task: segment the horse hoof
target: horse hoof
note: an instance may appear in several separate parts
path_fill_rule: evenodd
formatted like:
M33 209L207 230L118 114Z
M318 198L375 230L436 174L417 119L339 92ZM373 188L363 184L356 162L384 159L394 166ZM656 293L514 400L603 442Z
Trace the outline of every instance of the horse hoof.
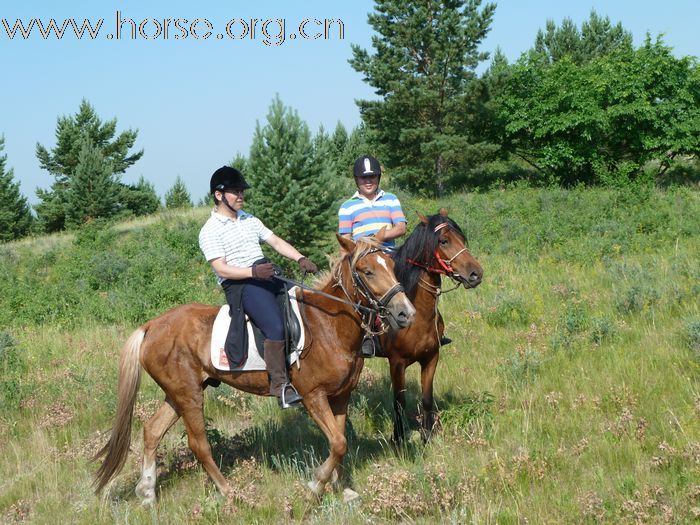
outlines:
M151 506L156 503L155 502L156 498L155 497L155 492L151 490L139 495L141 502L142 506Z
M312 480L307 483L307 486L316 497L319 498L323 495L325 484L320 483L318 480Z
M343 491L343 499L344 503L351 504L359 500L360 496L357 492L349 488L345 488Z
M137 496L140 500L142 505L146 506L151 505L155 503L155 488L149 488L145 487L140 483L136 486L135 492Z

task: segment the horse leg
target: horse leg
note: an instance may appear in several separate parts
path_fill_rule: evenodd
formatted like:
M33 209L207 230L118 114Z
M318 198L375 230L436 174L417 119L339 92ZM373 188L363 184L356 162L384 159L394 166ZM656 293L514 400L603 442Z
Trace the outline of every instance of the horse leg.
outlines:
M436 351L427 359L421 363L421 377L422 399L422 421L421 432L424 443L430 439L435 423L435 417L433 391L433 380L439 358L439 352Z
M137 484L135 491L137 496L141 499L141 503L145 505L151 504L155 502L155 490L157 474L156 471L156 450L160 442L165 434L179 418L179 416L170 402L166 397L165 401L157 411L144 426L144 448L141 478Z
M318 499L323 495L325 487L342 461L347 451L347 441L344 434L344 426L338 427L338 420L334 414L325 395L320 394L312 397L305 395L304 403L309 413L325 435L329 442L329 455L325 462L316 469L314 475L315 479L309 482L308 486Z
M209 443L206 436L205 423L203 411L203 389L200 384L189 388L181 388L173 398L175 405L179 408L188 436L188 444L197 459L215 484L220 493L228 497L232 494L231 487L214 461Z
M405 370L406 366L405 361L401 359L390 361L390 369L393 393L394 421L393 440L395 444L399 445L403 442L405 435L405 394L406 390L405 383Z
M346 432L347 413L347 409L349 402L350 395L348 394L339 398L335 398L329 401L330 406L333 413L337 429L345 436ZM331 482L335 490L339 490L343 477L343 457L336 466L331 475Z

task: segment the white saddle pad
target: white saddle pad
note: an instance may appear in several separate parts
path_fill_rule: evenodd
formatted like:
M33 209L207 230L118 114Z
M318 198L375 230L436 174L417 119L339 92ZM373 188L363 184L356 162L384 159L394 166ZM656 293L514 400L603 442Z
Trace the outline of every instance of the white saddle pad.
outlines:
M246 327L248 338L248 357L243 366L236 368L231 368L224 350L224 346L230 324L229 305L223 305L219 311L213 325L211 341L211 360L216 369L224 371L255 371L266 370L266 365L256 346L252 323L246 318ZM300 366L299 357L305 345L305 334L304 325L299 312L299 306L296 299L298 287L294 287L289 290L292 311L298 320L301 327L301 335L298 345L288 357L289 364L297 363L298 368Z

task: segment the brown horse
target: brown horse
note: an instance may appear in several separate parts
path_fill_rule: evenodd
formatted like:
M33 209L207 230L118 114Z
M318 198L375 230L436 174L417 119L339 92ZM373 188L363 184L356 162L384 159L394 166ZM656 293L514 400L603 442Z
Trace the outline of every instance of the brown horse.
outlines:
M231 495L232 488L215 463L206 435L203 412L204 390L210 380L224 382L238 389L257 395L269 395L268 375L266 371L222 372L213 367L209 351L212 328L219 307L191 303L175 308L141 326L127 340L120 356L117 412L110 440L95 457L106 456L95 477L96 493L100 492L124 465L130 444L133 412L142 366L165 392L165 401L144 427L144 451L141 477L135 490L144 504L155 501L156 469L156 449L163 436L179 417L183 418L189 446L221 493ZM345 436L346 413L351 392L357 384L364 363L359 350L363 332L363 311L376 310L400 328L410 325L416 312L394 276L392 259L379 250L377 241L352 241L338 236L339 242L348 255L336 263L319 290L344 302L310 291L300 293L304 303L306 335L312 341L303 352L301 368L290 369L291 381L303 398L303 404L328 439L330 452L326 461L317 468L309 485L315 495L320 496L331 478L338 479L347 444Z
M416 361L421 365L422 411L421 433L424 441L428 441L435 422L433 395L433 380L439 358L440 342L444 329L444 323L437 308L438 298L441 292L441 276L445 275L466 288L473 288L479 285L483 276L483 270L467 248L465 235L457 224L449 218L446 210L441 208L440 213L427 218L420 215L421 221L406 241L393 256L396 275L416 309L415 321L408 329L384 335L381 341L382 347L388 355L394 400L395 419L393 436L396 443L401 443L404 437L405 387L405 369Z

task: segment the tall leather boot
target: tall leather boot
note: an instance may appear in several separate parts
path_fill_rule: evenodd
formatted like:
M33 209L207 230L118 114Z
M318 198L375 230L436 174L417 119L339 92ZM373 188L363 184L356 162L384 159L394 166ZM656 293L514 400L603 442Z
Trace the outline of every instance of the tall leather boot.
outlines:
M289 380L287 371L284 341L266 339L264 342L264 357L270 381L270 393L278 398L278 402L281 408L289 408L297 405L302 401L302 397L298 393Z

